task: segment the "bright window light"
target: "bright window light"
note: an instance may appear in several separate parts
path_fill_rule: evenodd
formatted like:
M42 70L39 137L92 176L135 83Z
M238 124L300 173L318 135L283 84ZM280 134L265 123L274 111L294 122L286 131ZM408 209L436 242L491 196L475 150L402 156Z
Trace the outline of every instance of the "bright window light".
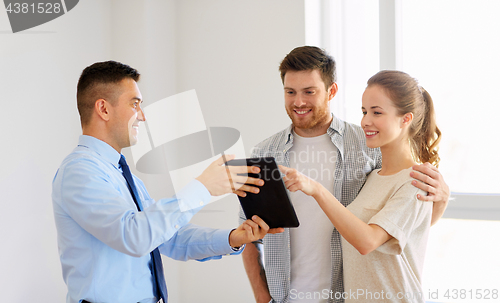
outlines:
M402 69L419 80L421 84L433 97L437 115L438 124L443 134L440 153L442 159L440 170L453 192L480 193L500 193L500 162L498 158L500 144L497 136L499 96L498 92L500 63L500 35L498 31L500 27L500 1L481 0L469 1L440 0L410 1L401 1L402 9L402 42Z

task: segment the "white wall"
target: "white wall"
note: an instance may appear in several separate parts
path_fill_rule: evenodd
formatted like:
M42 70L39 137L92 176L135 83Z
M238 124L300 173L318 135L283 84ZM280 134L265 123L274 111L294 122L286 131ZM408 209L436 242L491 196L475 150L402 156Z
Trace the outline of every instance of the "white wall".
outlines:
M98 1L83 1L69 14L27 32L12 34L3 5L0 14L0 89L4 114L1 135L1 151L0 188L2 207L0 214L0 229L2 248L0 252L0 302L36 301L41 302L64 302L66 290L62 278L57 249L55 225L53 219L51 197L51 181L61 161L75 146L80 130L75 98L76 82L83 67L95 61L110 58L110 25L107 21L111 12L109 3Z
M245 149L249 152L252 146L276 132L286 127L290 122L284 108L283 91L278 69L279 64L283 57L295 47L305 44L304 13L304 1L238 1L226 0L224 1L177 1L178 15L177 47L178 59L178 87L180 92L195 88L197 93L207 126L226 126L238 129L241 133ZM192 262L183 263L180 269L182 302L253 302L253 296L240 257L229 257L222 260L204 263ZM209 205L191 221L200 225L227 228L237 227L238 199L234 196Z
M51 201L51 181L61 161L75 146L80 130L75 98L76 84L82 69L94 62L112 59L124 62L138 69L143 75L139 85L146 104L191 89L196 89L207 126L228 126L240 130L247 152L256 143L288 125L289 121L284 111L281 84L277 68L281 59L293 48L304 44L303 1L245 1L193 0L187 1L83 0L66 15L28 31L12 34L5 10L0 7L0 88L4 112L4 128L1 135L2 148L0 154L3 161L0 171L0 188L3 210L0 214L0 237L2 245L0 252L0 302L36 301L41 302L64 302L66 290L62 277L58 256ZM239 257L227 257L222 260L205 263L165 260L171 302L213 302L252 301L252 295ZM224 199L207 207L193 219L194 224L231 229L237 225L237 198ZM152 195L157 198L173 192L164 185L169 183L166 176L137 174L146 181Z

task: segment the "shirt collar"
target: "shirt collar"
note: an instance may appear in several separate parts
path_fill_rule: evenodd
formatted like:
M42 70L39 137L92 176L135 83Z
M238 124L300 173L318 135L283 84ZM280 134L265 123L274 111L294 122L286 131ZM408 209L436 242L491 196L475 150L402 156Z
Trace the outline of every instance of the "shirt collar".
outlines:
M107 143L94 137L85 135L81 135L79 138L79 142L78 145L88 148L98 154L117 168L120 167L118 163L120 159L121 155L112 147Z
M332 114L332 120L328 129L327 130L328 136L332 136L335 132L342 136L343 136L345 128L345 126L344 122ZM286 129L285 134L287 139L286 143L293 142L293 124L292 124Z
M334 115L332 113L333 118L329 128L328 128L327 132L330 136L333 135L333 132L337 132L339 135L343 136L345 128L345 122L341 120Z

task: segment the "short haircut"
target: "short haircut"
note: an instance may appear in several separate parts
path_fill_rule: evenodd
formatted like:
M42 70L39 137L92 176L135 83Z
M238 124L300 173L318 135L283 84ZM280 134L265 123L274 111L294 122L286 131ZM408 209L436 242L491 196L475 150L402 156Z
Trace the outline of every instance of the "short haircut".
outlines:
M140 77L140 73L135 69L127 65L114 61L107 61L103 62L97 62L85 68L80 76L77 87L77 105L82 126L87 125L90 121L95 103L99 99L106 99L113 104L116 98L116 93L117 93L115 85L119 83L126 78L130 78L137 82Z
M285 74L289 71L296 71L319 70L323 81L327 90L332 84L336 82L336 64L334 58L327 53L327 52L320 48L312 46L302 46L294 49L285 57L281 63L279 68L281 75L282 82L284 83Z

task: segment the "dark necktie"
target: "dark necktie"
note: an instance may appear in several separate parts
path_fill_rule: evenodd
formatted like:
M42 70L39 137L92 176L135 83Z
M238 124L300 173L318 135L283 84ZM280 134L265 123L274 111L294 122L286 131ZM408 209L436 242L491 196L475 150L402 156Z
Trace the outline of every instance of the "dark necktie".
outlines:
M161 298L166 303L168 295L163 270L162 262L160 253L158 248L156 248L151 252L151 256L153 264L151 270L155 284L155 290L157 298ZM128 185L129 190L137 207L139 211L143 210L141 202L140 202L136 187L132 177L131 173L124 156L122 154L119 163L122 169L123 173Z

